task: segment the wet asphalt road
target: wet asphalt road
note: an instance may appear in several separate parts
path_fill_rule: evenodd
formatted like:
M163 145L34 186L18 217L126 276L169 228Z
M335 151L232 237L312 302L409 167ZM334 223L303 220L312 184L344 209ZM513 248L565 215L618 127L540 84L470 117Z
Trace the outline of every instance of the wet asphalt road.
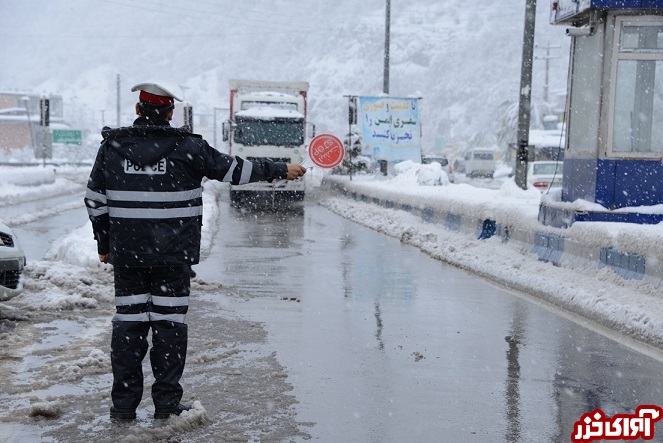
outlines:
M333 215L327 209L308 202L300 212L247 212L221 205L221 227L210 256L196 269L203 277L223 282L239 291L247 300L239 305L240 313L253 320L263 322L278 360L287 370L299 403L300 420L316 423L308 432L322 442L356 442L455 441L554 442L569 441L575 424L584 413L600 407L609 417L619 413L631 414L639 404L663 404L662 364L657 351L646 355L570 320L570 316L430 258L414 248ZM662 429L654 440L663 441Z
M299 211L240 211L220 202L221 224L210 253L195 269L203 281L220 283L234 295L229 298L207 291L192 296L192 327L213 335L209 325L196 327L196 309L205 309L203 317L221 316L229 309L245 320L261 324L267 334L265 348L281 367L292 390L300 430L320 442L569 442L574 423L585 413L599 407L609 416L632 412L640 404L663 404L660 352L639 352L622 340L607 337L524 294L518 294L433 259L414 248L336 216L310 199ZM16 229L30 258L36 259L71 221L79 220L84 210L69 212ZM206 369L191 364L191 388L202 392ZM233 435L250 435L253 417L249 415ZM180 441L209 441L209 431L199 431ZM280 441L308 441L300 434L294 433ZM653 441L663 441L663 426L659 426ZM212 412L212 406L211 399L203 402ZM228 383L225 376L214 382Z

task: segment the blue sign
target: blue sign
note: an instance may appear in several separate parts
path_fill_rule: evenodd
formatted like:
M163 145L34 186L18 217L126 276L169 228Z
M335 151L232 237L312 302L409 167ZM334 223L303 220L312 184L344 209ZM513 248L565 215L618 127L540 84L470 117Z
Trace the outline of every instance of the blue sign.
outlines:
M371 97L359 97L358 108L359 123L361 124L363 142L367 145L375 160L385 160L393 162L412 160L417 162L421 160L419 109L417 98Z

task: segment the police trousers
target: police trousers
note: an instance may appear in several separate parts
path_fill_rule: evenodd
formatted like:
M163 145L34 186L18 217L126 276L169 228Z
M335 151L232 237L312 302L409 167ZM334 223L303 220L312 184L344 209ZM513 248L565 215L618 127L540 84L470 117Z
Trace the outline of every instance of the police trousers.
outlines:
M177 266L173 267L114 267L116 313L112 321L111 358L113 381L111 396L114 407L121 410L135 410L141 401L143 392L143 378L142 363L148 349L148 333L152 332L152 347L150 351L150 361L154 378L151 393L156 409L168 409L178 406L184 392L179 382L185 367L188 333L185 321L190 291L190 266Z

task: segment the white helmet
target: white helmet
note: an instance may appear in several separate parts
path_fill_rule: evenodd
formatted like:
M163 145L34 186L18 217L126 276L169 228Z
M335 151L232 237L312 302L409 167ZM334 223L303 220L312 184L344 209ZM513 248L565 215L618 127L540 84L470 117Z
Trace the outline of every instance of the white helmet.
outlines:
M166 97L171 97L178 101L182 102L183 96L181 88L175 83L164 81L150 81L139 83L133 86L131 90L133 92L140 90L154 95Z

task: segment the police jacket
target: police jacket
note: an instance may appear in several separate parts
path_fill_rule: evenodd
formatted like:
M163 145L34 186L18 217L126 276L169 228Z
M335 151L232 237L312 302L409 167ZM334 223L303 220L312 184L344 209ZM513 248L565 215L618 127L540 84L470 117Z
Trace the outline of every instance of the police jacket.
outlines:
M286 178L287 164L266 160L252 162L218 152L200 136L189 132L187 127L173 128L165 121L138 117L132 126L113 129L106 127L102 130L103 139L89 178L86 195L84 199L97 243L99 254L109 254L109 263L118 266L167 266L198 263L199 259L203 206L201 180L205 177L236 184Z

